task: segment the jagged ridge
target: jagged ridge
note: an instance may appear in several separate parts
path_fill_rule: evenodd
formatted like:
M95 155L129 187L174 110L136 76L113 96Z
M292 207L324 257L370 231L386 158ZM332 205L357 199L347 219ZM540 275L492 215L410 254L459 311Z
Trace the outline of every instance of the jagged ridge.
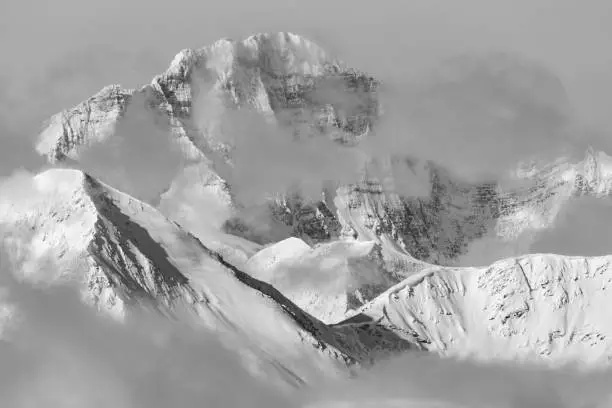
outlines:
M432 267L394 286L366 305L354 316L341 324L351 324L364 320L375 320L404 338L422 345L427 350L447 355L459 355L485 359L520 360L534 358L560 363L570 362L591 365L606 365L612 357L612 339L609 326L610 312L610 298L607 294L612 281L611 257L574 257L546 254L537 254L502 260L483 268L462 268Z

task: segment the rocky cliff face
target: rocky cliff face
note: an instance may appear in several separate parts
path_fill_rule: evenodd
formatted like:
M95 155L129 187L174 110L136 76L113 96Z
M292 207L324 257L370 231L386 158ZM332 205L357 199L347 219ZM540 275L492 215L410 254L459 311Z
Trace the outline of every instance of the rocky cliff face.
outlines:
M197 50L182 50L175 58L166 72L138 90L126 90L117 85L106 87L96 95L71 109L55 115L41 134L37 150L48 157L51 162L61 161L68 157L78 161L80 149L95 148L96 143L107 141L111 137L134 100L138 99L169 129L170 137L177 142L188 158L206 163L203 167L214 176L230 177L227 169L231 164L231 148L221 128L221 117L225 111L249 107L260 112L262 116L293 132L295 137L306 128L311 132L329 134L343 144L368 131L377 113L377 108L374 78L344 66L310 41L289 33L271 34L256 35L241 41L221 40L211 46ZM338 223L325 203L305 203L301 199L282 199L270 202L272 217L289 226L291 233L313 242L328 240L338 235ZM229 231L246 234L244 222L233 220L226 225ZM351 103L346 103L346 92L351 94ZM240 201L232 204L240 208Z
M366 176L364 182L348 186L331 186L322 193L320 202L288 194L269 200L256 216L245 217L245 206L232 190L232 143L225 134L223 117L226 113L248 108L259 113L264 120L288 131L295 138L316 134L327 136L341 144L357 143L375 128L381 117L378 82L369 75L348 67L308 40L289 33L255 35L240 41L221 40L203 49L180 51L166 71L138 90L126 90L116 85L105 88L98 94L73 108L54 116L41 135L37 150L52 162L79 158L80 151L92 149L99 143L109 143L117 127L136 101L150 110L190 162L169 186L162 185L161 208L173 208L188 195L194 207L215 208L215 220L224 219L220 227L230 233L264 244L292 236L299 237L311 245L339 238L385 241L420 260L443 265L456 265L474 249L474 244L487 237L513 246L520 236L528 242L529 235L551 225L563 204L576 195L606 196L610 190L608 156L588 150L583 161L562 160L524 172L520 177L528 181L527 187L508 189L495 183L466 183L436 163L425 163L425 171L430 183L429 194L422 197L411 197L386 186L376 177ZM525 88L524 84L511 82L513 94ZM392 157L395 162L414 162L416 158ZM460 77L470 70L470 64L462 63ZM494 64L490 69L496 72L502 69ZM528 251L529 245L525 244L518 251ZM542 72L533 75L541 80Z
M585 195L604 199L610 195L610 175L612 171L612 160L605 153L588 150L583 160L574 162L562 159L520 175L524 183L514 188L506 188L494 182L475 185L458 180L446 171L434 165L430 166L431 184L431 195L426 198L405 197L383 191L379 182L368 183L344 189L337 197L339 220L351 233L364 239L379 239L383 237L395 242L405 251L420 260L441 265L456 265L471 249L470 245L482 238L489 237L511 244L521 239L524 244L517 250L524 253L529 251L529 243L535 234L552 226L564 205L573 198ZM501 256L509 256L518 254L507 253Z

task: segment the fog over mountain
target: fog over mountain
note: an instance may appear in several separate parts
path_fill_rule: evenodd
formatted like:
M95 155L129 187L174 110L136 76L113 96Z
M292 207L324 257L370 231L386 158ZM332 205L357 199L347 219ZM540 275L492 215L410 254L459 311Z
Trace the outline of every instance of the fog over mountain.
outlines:
M0 7L0 114L0 402L6 407L242 407L600 407L612 405L609 392L612 328L610 322L612 157L609 114L612 69L604 46L612 5L594 0L579 5L568 1L502 2L473 0L457 5L435 0L379 3L285 1L202 3L77 2L70 0L44 4L10 1Z

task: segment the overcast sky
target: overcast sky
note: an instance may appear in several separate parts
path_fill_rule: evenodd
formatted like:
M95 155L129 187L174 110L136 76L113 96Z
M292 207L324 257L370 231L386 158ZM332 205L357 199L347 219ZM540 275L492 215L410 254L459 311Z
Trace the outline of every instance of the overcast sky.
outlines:
M579 118L604 133L612 128L612 57L609 42L612 37L612 2L608 0L304 0L175 0L171 1L117 0L0 0L0 176L6 176L18 167L34 168L40 163L31 146L43 121L51 115L85 99L107 84L116 83L131 87L150 81L152 76L164 70L180 49L207 45L221 37L240 38L255 32L287 30L307 36L355 66L393 84L401 84L404 77L426 67L439 58L466 51L513 51L537 61L560 77ZM50 301L41 308L38 299L31 311L40 321L49 323L22 335L32 339L53 339L49 346L36 341L29 346L42 351L41 367L52 371L49 376L45 370L35 385L56 392L58 380L79 388L84 382L81 374L70 371L67 378L57 376L58 370L74 359L73 368L91 367L85 378L100 370L97 361L106 361L121 374L125 364L114 350L97 352L101 336L93 344L77 330L58 332L51 323L59 321L67 327L82 321L83 333L90 333L85 326L90 320L61 314L63 310L76 310ZM509 392L524 391L522 373L489 376L490 370L476 376L464 375L427 365L434 374L426 378L421 370L413 370L411 376L419 384L439 375L440 389L445 390L459 378L463 381L449 393L479 397L481 389L500 389L512 378ZM239 370L227 363L231 370L220 374L209 370L199 372L203 360L197 359L188 365L180 358L225 356L212 346L205 353L199 348L188 349L191 353L169 350L169 361L179 361L176 370L201 384L218 378L235 378ZM47 358L56 352L54 346L74 336L78 339L67 343L79 345L47 363ZM151 347L142 348L138 339L130 343L138 358L156 355ZM14 354L15 366L23 366L32 349L25 347L26 354ZM392 369L382 379L401 377L396 373L411 365L402 361L401 370ZM566 390L577 381L559 379L557 389ZM538 399L551 397L535 387L533 381L528 383ZM361 393L375 395L379 382L372 382ZM152 378L163 383L168 378L162 377L138 376L143 381ZM14 370L0 370L0 377L16 375ZM128 371L123 378L129 386L133 373ZM16 377L15 385L33 385ZM99 394L97 389L85 389L87 395ZM404 389L405 383L392 385L398 390ZM597 390L607 390L608 381ZM114 375L103 377L118 382ZM95 351L91 357L85 345ZM138 389L143 399L149 395ZM253 396L259 389L252 384ZM163 364L163 360L153 360L154 364ZM195 372L201 376L190 377Z
M375 3L358 0L311 1L271 0L252 2L232 0L213 2L178 0L171 3L127 0L109 0L101 2L77 0L3 0L0 5L0 51L3 55L0 72L0 174L5 174L16 166L32 164L35 156L28 154L32 139L45 118L86 98L108 83L118 83L131 87L149 81L153 75L165 69L174 55L182 48L203 46L221 37L239 38L255 32L285 30L304 34L345 58L350 64L373 73L383 79L399 80L406 73L430 63L433 57L469 50L487 49L517 51L544 64L562 78L576 109L585 120L608 125L612 94L612 58L607 42L611 35L612 2L602 0L571 1L567 0L467 0L460 2L437 0L380 0Z

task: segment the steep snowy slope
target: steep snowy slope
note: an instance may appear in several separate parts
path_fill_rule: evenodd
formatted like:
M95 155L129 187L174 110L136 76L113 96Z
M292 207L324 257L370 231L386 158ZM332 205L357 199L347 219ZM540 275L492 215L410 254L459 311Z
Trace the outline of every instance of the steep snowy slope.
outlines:
M407 276L428 266L400 252L392 253L373 241L365 242L346 240L320 244L312 248L299 238L290 238L266 247L251 257L246 264L246 271L255 277L271 284L307 312L327 323L334 323L344 319L351 312Z
M249 369L284 384L297 385L314 380L320 376L342 374L350 364L369 361L377 351L391 351L407 347L408 343L377 329L374 324L357 329L331 329L299 308L271 286L247 275L204 246L199 240L166 218L154 208L114 189L77 170L55 169L40 173L12 197L10 193L0 201L0 225L7 251L20 278L33 283L54 284L58 282L70 282L80 289L85 300L121 320L134 306L140 306L218 334L228 346L242 355Z
M483 268L463 268L431 267L396 285L362 308L358 314L343 323L376 320L404 338L423 345L427 350L448 355L459 355L480 358L519 359L542 358L555 362L578 362L590 365L607 364L612 357L612 332L610 326L612 296L608 293L612 288L612 258L608 256L592 258L540 254L505 259Z

